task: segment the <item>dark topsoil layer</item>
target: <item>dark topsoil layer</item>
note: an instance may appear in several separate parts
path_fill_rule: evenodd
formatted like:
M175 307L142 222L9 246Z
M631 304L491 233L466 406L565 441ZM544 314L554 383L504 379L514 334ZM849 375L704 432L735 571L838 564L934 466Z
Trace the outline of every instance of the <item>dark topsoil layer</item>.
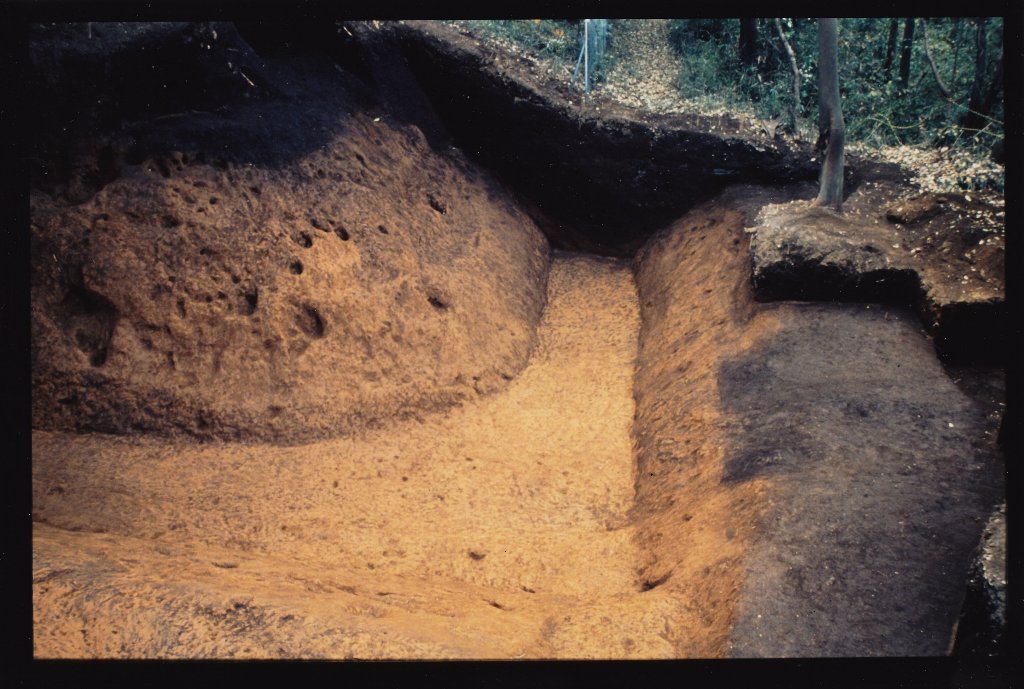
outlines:
M691 599L711 621L722 601L736 601L725 653L735 657L906 655L945 655L950 649L971 553L1003 488L1003 462L996 448L991 398L982 406L960 391L937 360L914 312L872 304L758 303L752 300L744 264L748 252L739 205L763 202L765 190L736 188L680 218L645 247L636 262L643 323L636 383L637 512L641 517L640 538L652 554L645 566L649 579L679 577L692 582ZM745 542L738 566L732 563L736 540ZM734 566L742 568L739 580L729 581Z
M353 33L370 32L396 41L421 87L457 144L515 188L521 203L556 247L618 256L634 254L656 232L697 204L733 185L751 183L773 186L778 193L757 203L777 203L813 198L820 162L809 143L787 139L728 116L654 114L626 107L598 93L582 100L579 93L527 61L468 34L435 22L402 22L373 31L354 26ZM989 191L966 194L923 194L915 192L905 169L848 154L845 175L844 217L795 205L781 210L781 232L763 232L756 205L745 208L753 235L753 285L758 299L878 302L915 308L932 334L940 355L950 363L1004 363L1009 353L1004 291L1005 258L1002 235L990 229L1002 222L1001 200Z

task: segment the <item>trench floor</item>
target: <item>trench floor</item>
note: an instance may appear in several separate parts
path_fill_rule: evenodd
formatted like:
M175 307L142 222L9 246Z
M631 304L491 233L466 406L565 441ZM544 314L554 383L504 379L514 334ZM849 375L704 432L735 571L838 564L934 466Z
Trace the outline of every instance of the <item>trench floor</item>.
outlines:
M132 438L40 432L33 433L34 587L35 654L39 657L623 658L675 656L688 619L685 603L664 590L642 591L637 580L638 547L627 516L634 499L633 380L640 320L633 274L625 264L590 257L556 254L551 269L547 304L530 363L505 391L435 416L410 419L355 437L295 446L185 443Z

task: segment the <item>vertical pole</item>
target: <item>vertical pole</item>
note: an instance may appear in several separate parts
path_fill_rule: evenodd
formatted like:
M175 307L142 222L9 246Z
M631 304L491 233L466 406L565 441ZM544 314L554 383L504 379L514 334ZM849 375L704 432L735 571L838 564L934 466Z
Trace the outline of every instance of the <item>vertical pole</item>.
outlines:
M819 78L818 82L819 98L819 121L827 142L820 178L820 191L815 203L822 206L829 206L840 212L843 199L843 188L845 127L842 112L838 76L838 18L819 18Z
M585 19L584 28L584 67L585 71L584 88L585 93L589 93L589 19Z

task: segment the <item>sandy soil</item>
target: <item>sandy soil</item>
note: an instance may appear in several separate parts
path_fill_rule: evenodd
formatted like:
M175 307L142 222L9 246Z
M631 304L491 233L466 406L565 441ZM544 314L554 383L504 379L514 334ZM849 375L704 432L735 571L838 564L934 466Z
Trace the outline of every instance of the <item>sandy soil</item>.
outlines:
M40 657L141 656L294 657L667 657L676 654L670 641L644 630L674 626L685 620L671 594L655 590L638 595L635 544L625 518L634 496L631 440L633 371L639 325L636 291L628 267L607 260L564 256L553 263L538 349L525 371L504 392L444 414L404 422L358 437L291 447L230 444L179 444L142 439L36 432L33 439L36 655Z
M35 650L37 657L400 658L625 658L802 655L937 655L946 652L962 597L963 571L1001 486L1001 463L991 446L992 420L949 379L912 314L871 305L755 304L750 295L743 207L762 193L709 202L666 229L632 267L616 260L555 253L549 275L547 303L529 364L503 391L437 414L394 420L381 429L307 445L207 443L37 431L33 435L34 596Z

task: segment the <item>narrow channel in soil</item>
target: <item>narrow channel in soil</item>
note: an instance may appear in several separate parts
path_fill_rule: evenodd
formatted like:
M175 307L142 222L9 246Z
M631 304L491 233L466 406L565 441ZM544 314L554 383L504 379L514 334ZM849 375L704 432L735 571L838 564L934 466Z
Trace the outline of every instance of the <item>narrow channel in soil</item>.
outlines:
M401 657L673 657L688 616L678 595L638 582L638 542L627 518L634 499L633 386L640 318L633 273L623 261L556 253L549 278L548 301L530 365L502 392L439 415L402 421L360 436L297 446L180 443L148 439L35 432L33 452L35 531L36 656Z

